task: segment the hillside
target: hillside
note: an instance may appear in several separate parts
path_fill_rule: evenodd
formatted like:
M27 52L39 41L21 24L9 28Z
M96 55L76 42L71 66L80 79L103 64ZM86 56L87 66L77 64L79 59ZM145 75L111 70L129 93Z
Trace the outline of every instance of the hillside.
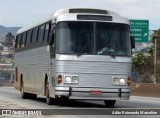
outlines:
M15 36L18 29L20 29L20 27L5 27L1 25L0 26L0 41L6 40L5 39L5 35L9 32L10 32Z

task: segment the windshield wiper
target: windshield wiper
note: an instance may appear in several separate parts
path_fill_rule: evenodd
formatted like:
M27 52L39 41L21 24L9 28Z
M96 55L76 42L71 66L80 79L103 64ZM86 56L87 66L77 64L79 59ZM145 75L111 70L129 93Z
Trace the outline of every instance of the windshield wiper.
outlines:
M115 58L115 50L113 49L111 49L106 52L108 52L108 56L109 55L114 58Z
M102 50L97 53L99 55L109 55L113 57L114 59L115 57L115 50L114 49L110 49L110 48L105 47L101 49Z
M84 51L86 51L89 45L88 46L88 42L84 47L82 47L80 51L77 53L77 57L83 55L81 54L87 53Z
M85 50L85 48L83 48L77 53L77 57L81 56Z

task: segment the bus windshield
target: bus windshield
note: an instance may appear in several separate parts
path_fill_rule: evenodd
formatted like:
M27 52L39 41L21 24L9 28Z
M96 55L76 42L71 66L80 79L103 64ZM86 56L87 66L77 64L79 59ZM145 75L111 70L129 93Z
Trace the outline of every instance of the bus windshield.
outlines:
M131 56L131 49L129 33L129 26L125 24L114 23L100 22L80 22L73 21L71 22L61 22L57 24L56 29L56 53L61 54L67 54L86 55L97 55L126 56Z

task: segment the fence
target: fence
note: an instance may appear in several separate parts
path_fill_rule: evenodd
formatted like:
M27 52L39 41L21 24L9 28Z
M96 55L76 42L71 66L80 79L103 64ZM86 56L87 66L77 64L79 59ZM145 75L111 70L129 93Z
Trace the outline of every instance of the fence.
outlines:
M132 89L131 95L136 96L140 96L155 97L160 97L160 84L146 83L147 84L141 83L133 83L132 86L131 90Z

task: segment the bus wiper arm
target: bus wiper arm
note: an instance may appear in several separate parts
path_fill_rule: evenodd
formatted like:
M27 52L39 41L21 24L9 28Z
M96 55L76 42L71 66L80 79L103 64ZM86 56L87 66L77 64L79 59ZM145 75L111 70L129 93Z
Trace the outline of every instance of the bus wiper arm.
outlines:
M104 54L109 55L113 57L114 59L115 57L115 50L113 49L109 49L111 48L104 47L101 51L96 54L100 54L98 55Z
M77 56L81 56L87 48L87 46L86 46L80 50L77 54Z
M115 58L115 50L113 49L109 49L107 52L107 54L114 58Z
M83 53L85 49L84 48L77 53L77 57L81 56Z

